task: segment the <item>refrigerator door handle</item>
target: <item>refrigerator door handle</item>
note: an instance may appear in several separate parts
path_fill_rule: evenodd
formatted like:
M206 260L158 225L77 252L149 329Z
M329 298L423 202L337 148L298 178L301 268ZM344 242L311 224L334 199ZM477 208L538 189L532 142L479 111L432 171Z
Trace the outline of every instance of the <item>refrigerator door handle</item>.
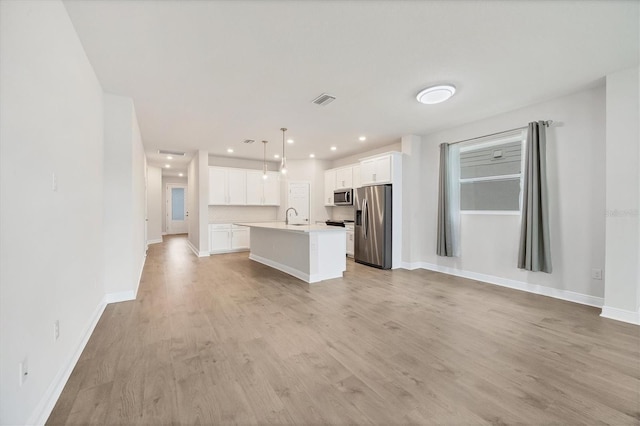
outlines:
M367 199L363 199L363 207L362 216L363 216L362 220L363 226L363 236L365 240L368 239L368 204Z

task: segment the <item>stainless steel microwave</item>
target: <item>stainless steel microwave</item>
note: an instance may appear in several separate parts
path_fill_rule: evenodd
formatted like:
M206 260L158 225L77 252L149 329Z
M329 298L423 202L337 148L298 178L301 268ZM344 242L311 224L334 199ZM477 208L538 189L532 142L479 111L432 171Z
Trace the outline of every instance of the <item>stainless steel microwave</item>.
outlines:
M340 206L345 205L353 205L353 189L341 189L339 190L334 190L334 205Z

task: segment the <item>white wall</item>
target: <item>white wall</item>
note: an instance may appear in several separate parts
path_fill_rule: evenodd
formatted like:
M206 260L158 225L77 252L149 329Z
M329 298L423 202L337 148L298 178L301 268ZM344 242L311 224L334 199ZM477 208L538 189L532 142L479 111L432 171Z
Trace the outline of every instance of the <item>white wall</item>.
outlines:
M188 240L192 250L200 257L209 256L208 227L208 193L209 183L208 154L204 151L197 151L188 166L188 179L187 200L188 212L189 216L188 223Z
M639 323L640 319L639 305L640 279L638 268L638 260L640 256L639 220L640 198L640 167L639 92L640 88L638 67L621 71L608 76L606 80L606 126L606 246L605 303L603 310L603 316Z
M166 220L167 214L166 210L167 204L167 193L166 195L167 184L171 183L182 184L187 186L187 177L171 176L162 176L161 191L161 195L162 199L161 204L161 227L162 233L165 233L167 229L166 226Z
M429 267L456 272L464 271L483 275L485 279L507 280L507 284L537 289L541 292L597 305L601 304L604 293L603 281L591 279L591 268L604 268L605 219L605 87L601 86L431 135L423 136L421 183L421 202L414 213L424 218L425 229L416 256ZM517 262L520 216L463 215L461 227L461 258L447 258L436 256L437 199L439 143L452 142L524 126L533 120L553 119L556 124L547 130L547 148L551 243L553 274L527 272L516 268Z
M424 235L425 227L425 220L419 209L420 205L420 200L423 198L421 177L422 169L422 140L420 136L414 135L407 135L402 138L401 146L402 154L403 189L402 210L403 218L402 216L403 229L402 262L406 264L411 264L420 260L420 251L422 239L415 236Z
M338 159L334 160L328 169L336 168L353 164L359 163L359 159L368 157L383 153L394 151L399 152L402 150L402 144L400 140L398 142L380 147L371 149L367 151L361 153L348 156ZM363 143L363 148L367 144Z
M331 208L324 207L324 171L329 168L329 162L315 159L307 159L303 160L287 160L287 174L281 177L281 204L277 214L278 221L285 221L285 212L288 207L287 200L288 183L296 181L306 181L310 182L310 223L314 223L317 221L324 221L331 217Z
M248 222L278 221L278 212L279 208L275 206L209 206L208 215L208 219L209 223L227 223L239 221Z
M208 165L213 166L228 167L248 169L263 170L263 161L230 157L225 157L209 155ZM267 169L270 171L279 171L279 162L267 161ZM261 144L259 149L262 149Z
M147 242L150 243L162 242L163 222L163 195L162 168L149 166L147 169Z
M88 60L62 3L57 1L1 1L0 6L0 203L0 353L0 423L16 425L44 422L64 383L98 315L103 293L103 110L101 86ZM18 363L28 356L30 375L21 388L18 383ZM54 342L53 325L55 320L60 320L60 338ZM56 173L57 191L52 191L52 176Z
M109 94L104 94L104 103L104 221L105 291L109 301L129 300L135 298L145 258L146 245L145 228L145 158L132 100L128 98Z

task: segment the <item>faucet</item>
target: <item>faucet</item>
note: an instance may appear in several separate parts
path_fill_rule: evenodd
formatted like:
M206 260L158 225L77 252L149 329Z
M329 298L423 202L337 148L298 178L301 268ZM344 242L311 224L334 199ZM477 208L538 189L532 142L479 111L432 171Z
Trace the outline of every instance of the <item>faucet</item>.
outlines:
M288 225L289 223L289 211L292 209L297 217L298 213L296 209L292 207L290 207L286 210L285 215L285 224Z

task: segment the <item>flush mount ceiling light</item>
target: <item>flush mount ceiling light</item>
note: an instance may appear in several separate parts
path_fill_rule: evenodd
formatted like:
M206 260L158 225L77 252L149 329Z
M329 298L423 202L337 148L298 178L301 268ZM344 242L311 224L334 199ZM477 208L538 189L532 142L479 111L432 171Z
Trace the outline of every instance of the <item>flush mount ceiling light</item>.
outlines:
M274 154L274 158L279 159L280 157L280 155L278 154Z
M314 155L313 153L308 156L311 158L315 158L315 153Z
M366 136L360 136L359 139L359 141L364 141L366 140Z
M336 151L337 149L337 147L336 146L332 146L331 148L330 146L331 151Z
M179 177L182 177L183 175L183 173L179 173Z
M293 139L289 139L288 138L287 143L292 144L294 143L294 140Z
M427 104L435 104L443 102L449 99L454 95L456 90L455 86L451 85L439 85L427 88L423 90L418 93L416 98L420 103Z
M287 128L282 128L279 130L281 130L283 134L282 145L282 154L281 169L281 173L286 175L287 171L286 165L285 144L285 133L287 130Z
M235 151L233 149L229 148L227 150L228 153L232 153Z
M165 168L171 168L171 165L169 164L165 164Z

